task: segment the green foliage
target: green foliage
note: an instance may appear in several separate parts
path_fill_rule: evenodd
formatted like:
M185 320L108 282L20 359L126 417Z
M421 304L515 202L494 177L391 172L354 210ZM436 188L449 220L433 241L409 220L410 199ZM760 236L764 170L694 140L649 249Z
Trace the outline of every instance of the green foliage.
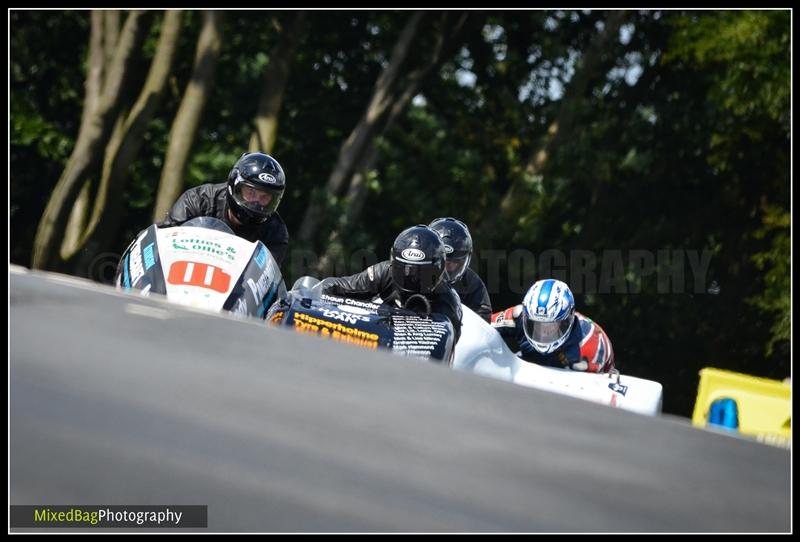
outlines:
M11 262L29 264L34 233L50 193L55 185L72 150L80 122L82 107L84 77L80 70L71 68L81 65L87 52L88 34L88 12L19 11L13 9L9 14L9 79L10 93L9 102L10 118L9 127L10 191L9 195Z
M772 335L766 345L765 352L767 356L772 356L778 345L788 346L791 332L790 261L791 248L790 233L791 216L788 210L775 206L767 206L763 211L763 226L753 234L758 239L772 239L769 248L752 256L752 260L759 271L763 272L764 291L746 300L751 304L759 308L774 321L771 326Z
M66 161L74 141L60 130L56 124L45 120L40 113L32 109L31 104L24 100L13 101L13 107L11 115L11 144L21 147L34 147L37 154L46 159L63 165Z
M698 16L685 15L675 20L675 35L671 43L671 48L664 56L664 61L680 60L694 64L699 69L715 71L719 74L708 92L711 101L736 117L746 117L761 113L773 120L783 122L788 131L790 90L790 67L789 63L790 37L788 30L790 22L790 10L769 11L720 11Z
M761 181L760 190L743 190L751 214L760 216L760 225L745 233L754 248L750 260L762 274L755 292L746 299L748 303L761 309L766 318L775 322L770 326L772 334L765 346L766 356L772 356L778 343L789 344L790 303L789 232L789 170L790 52L790 12L786 10L718 12L698 17L682 17L675 20L676 33L672 41L673 48L664 59L690 63L706 73L709 80L708 101L719 110L717 123L710 137L708 163L717 171L736 175L741 171L751 171L754 178Z

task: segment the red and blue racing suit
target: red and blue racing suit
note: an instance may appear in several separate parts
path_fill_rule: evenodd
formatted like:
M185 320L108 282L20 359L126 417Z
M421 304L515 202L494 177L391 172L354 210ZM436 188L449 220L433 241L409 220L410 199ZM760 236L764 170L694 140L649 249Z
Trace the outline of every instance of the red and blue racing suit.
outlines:
M592 320L576 311L574 324L565 343L554 352L547 354L540 353L530 343L524 333L522 323L522 304L493 314L491 318L491 325L508 341L515 341L519 348L518 356L527 361L546 366L556 367L588 372L605 373L614 369L614 354L610 340L602 328Z

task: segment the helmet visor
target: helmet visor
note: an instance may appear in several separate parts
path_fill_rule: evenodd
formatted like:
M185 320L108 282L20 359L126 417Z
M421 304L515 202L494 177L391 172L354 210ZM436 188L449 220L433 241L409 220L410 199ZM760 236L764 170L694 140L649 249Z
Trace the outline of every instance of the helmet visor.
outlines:
M234 199L239 206L248 210L257 215L267 216L273 212L276 204L276 195L253 184L245 181L241 181L234 184L232 192Z
M452 283L460 279L464 272L469 262L469 255L459 257L455 257L447 256L445 266L445 276L447 281Z
M526 316L523 317L523 321L524 331L527 338L534 342L542 344L550 344L560 340L569 332L574 315L570 315L569 317L559 321L543 322L532 320Z
M434 265L428 264L406 264L396 261L392 261L392 276L394 284L399 290L410 293L419 293L426 294L432 292L442 279L443 276L442 269Z

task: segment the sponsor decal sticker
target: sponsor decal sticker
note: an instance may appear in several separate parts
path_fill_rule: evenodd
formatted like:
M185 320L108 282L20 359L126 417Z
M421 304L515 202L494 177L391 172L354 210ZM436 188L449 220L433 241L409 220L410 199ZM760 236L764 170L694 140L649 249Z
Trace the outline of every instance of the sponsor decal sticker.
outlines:
M194 253L200 253L214 256L222 260L235 261L236 257L236 249L232 246L224 246L218 242L204 239L190 238L182 238L178 239L172 238L172 248L175 250L185 250Z
M344 312L325 308L321 310L323 317L345 322L351 324L355 324L361 321L369 321L369 317L348 312Z
M270 321L277 324L283 323L282 322L285 312L284 311L277 311L270 317Z
M234 314L239 315L248 315L247 305L246 301L244 297L241 297L237 299L235 307L230 311Z
M625 396L626 392L627 392L628 386L620 384L616 382L611 382L613 383L609 383L608 387L613 391L622 395Z
M418 249L412 248L407 248L401 252L401 257L409 261L421 261L426 258L426 254L422 251Z
M126 288L130 288L131 286L130 278L129 273L129 257L130 256L126 255L123 265L123 284Z
M267 249L262 245L256 253L255 260L261 269L263 269L266 263L266 251ZM231 248L233 247L228 247Z
M171 265L167 279L168 283L176 285L188 285L213 290L222 293L228 292L231 280L231 275L217 267L203 263L187 261L176 261Z
M376 349L378 346L379 335L357 329L353 327L347 326L339 322L332 322L303 313L297 313L293 314L294 326L295 330L302 333L308 333L343 342L372 349Z
M155 263L154 250L154 243L152 242L146 246L143 251L145 270L149 270Z
M144 274L144 268L142 258L141 246L138 240L137 241L130 251L130 262L131 284L135 285Z
M375 312L358 306L342 305L338 305L337 307L339 310L355 314L366 315L372 314Z
M261 305L270 291L271 275L265 272L259 277L258 281L254 281L252 278L248 278L246 283L250 290L253 297L254 303L257 306Z
M259 180L272 184L276 184L277 182L276 178L272 175L267 173L262 173L258 175Z
M344 303L350 306L359 307L367 309L371 313L375 313L380 304L378 304L366 301L360 301L348 298L344 298Z

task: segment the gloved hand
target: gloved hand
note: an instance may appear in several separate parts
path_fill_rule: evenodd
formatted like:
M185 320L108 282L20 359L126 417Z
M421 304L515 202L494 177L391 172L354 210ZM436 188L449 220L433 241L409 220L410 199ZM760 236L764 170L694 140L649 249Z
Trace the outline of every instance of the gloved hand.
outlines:
M585 372L588 370L589 366L588 360L584 357L581 357L580 360L572 363L570 363L569 367L571 370Z
M523 308L521 304L492 314L490 320L490 325L495 328L500 329L505 328L512 329L516 326L516 321L521 315Z

